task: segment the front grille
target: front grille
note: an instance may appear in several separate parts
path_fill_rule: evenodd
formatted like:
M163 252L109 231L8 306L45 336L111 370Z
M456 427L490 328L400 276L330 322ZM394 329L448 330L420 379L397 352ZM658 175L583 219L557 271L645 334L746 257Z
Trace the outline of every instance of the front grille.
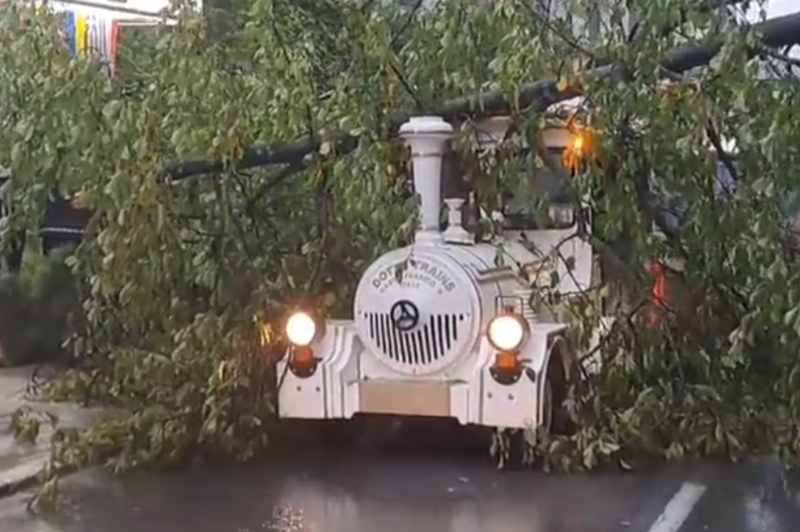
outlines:
M433 363L447 354L459 338L459 324L467 317L463 314L436 314L431 316L413 331L404 332L396 329L392 323L388 313L382 313L364 312L364 317L368 320L370 338L386 356L394 361L410 365L425 365Z

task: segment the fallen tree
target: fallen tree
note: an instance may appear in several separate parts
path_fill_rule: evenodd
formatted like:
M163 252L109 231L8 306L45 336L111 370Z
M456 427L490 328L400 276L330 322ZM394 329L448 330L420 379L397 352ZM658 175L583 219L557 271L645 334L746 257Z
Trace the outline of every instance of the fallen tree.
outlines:
M173 32L153 36L152 47L141 46L119 81L106 79L93 65L70 58L59 49L53 20L45 16L24 31L7 18L0 39L0 121L0 149L13 173L21 220L35 226L37 206L51 186L81 192L95 213L85 240L69 264L87 280L83 319L71 343L83 367L52 386L53 397L111 406L115 414L84 433L58 433L53 471L101 461L114 468L175 464L199 457L247 459L264 450L272 427L272 365L283 344L277 327L287 308L301 301L327 315L348 316L359 273L380 253L405 243L414 224L414 206L402 198L405 153L392 136L402 109L422 109L457 121L512 109L518 134L533 139L547 122L543 107L580 93L585 99L573 118L588 122L598 135L594 153L601 164L590 165L571 183L580 195L592 198L595 217L591 232L583 233L617 269L627 297L616 313L621 325L604 346L604 367L571 402L578 430L570 436L535 443L531 456L557 468L588 468L603 464L631 467L656 459L779 451L792 460L798 456L799 361L800 279L782 240L785 218L775 199L797 188L797 83L790 77L779 83L760 83L761 55L792 65L772 48L790 44L800 18L792 16L762 23L750 31L718 15L641 2L640 32L621 25L624 5L609 5L609 25L600 41L581 40L566 21L536 19L525 2L505 1L488 7L455 0L410 17L403 10L332 1L325 5L341 16L324 23L293 3L273 0L264 13L254 6L248 23L226 33L224 46L210 39L203 21L186 16ZM690 303L692 320L665 319L663 327L645 327L642 312L651 280L640 265L677 255L685 261L684 281L699 300ZM524 173L477 160L457 141L465 173L495 184L479 190L480 200L490 207L500 186L512 187ZM679 230L654 239L652 207L636 184L655 175L663 192L654 196L681 204ZM578 299L570 318L578 337L586 334L601 312L595 292ZM716 167L717 156L737 177L737 190L726 202L715 199L711 185ZM259 139L294 139L313 131L315 140L292 142L282 147L252 148ZM173 186L171 180L209 172L217 177ZM736 161L728 159L719 139L736 140ZM160 161L186 159L202 152L210 157L163 168ZM709 46L689 45L686 33L704 34ZM666 95L656 88L665 77L673 81ZM681 73L707 63L708 67L687 77ZM607 64L587 73L585 64Z

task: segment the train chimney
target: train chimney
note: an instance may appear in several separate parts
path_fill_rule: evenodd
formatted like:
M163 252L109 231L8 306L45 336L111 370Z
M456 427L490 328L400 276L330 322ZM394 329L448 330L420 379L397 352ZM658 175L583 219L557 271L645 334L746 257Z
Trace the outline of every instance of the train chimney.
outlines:
M446 145L453 135L453 127L440 117L432 116L412 117L400 127L399 134L411 149L412 167L414 188L420 199L419 224L415 238L416 243L442 242L443 238L440 232L442 161Z

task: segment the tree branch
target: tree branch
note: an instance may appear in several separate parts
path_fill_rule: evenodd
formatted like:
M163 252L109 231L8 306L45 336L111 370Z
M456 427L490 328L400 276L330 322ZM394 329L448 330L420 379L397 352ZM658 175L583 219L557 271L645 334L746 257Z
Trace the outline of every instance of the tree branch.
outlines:
M581 95L581 91L576 87L559 90L559 79L548 79L527 84L522 87L517 101L513 102L501 91L492 91L468 97L452 100L437 108L427 109L426 113L443 117L445 120L457 122L466 119L509 113L513 108L533 106L543 108ZM232 169L241 170L258 166L277 164L297 163L319 150L322 141L306 137L286 143L274 145L260 144L247 147L238 160L230 162L219 159L198 159L166 163L160 168L159 175L166 179L179 180L200 174L217 173ZM764 46L775 48L800 42L800 12L752 25L743 25L742 30L751 29L760 35ZM680 73L709 63L722 47L720 42L703 44L689 43L676 48L666 55L662 62L662 68L673 72ZM357 148L359 138L341 132L331 140L336 144L335 151L343 156ZM589 71L587 75L598 78L609 78L624 73L624 67L617 65L606 65ZM395 131L410 117L406 112L394 116L390 123L390 128Z

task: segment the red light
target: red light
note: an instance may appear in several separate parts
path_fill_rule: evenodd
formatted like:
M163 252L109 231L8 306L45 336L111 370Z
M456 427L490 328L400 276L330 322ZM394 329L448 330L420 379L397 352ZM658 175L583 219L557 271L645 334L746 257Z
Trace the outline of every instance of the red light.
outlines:
M663 308L668 308L666 300L666 271L665 266L657 262L649 262L646 266L648 272L655 277L655 280L651 292L652 301L655 308L648 314L648 322L652 325L656 324L660 321L656 309Z

